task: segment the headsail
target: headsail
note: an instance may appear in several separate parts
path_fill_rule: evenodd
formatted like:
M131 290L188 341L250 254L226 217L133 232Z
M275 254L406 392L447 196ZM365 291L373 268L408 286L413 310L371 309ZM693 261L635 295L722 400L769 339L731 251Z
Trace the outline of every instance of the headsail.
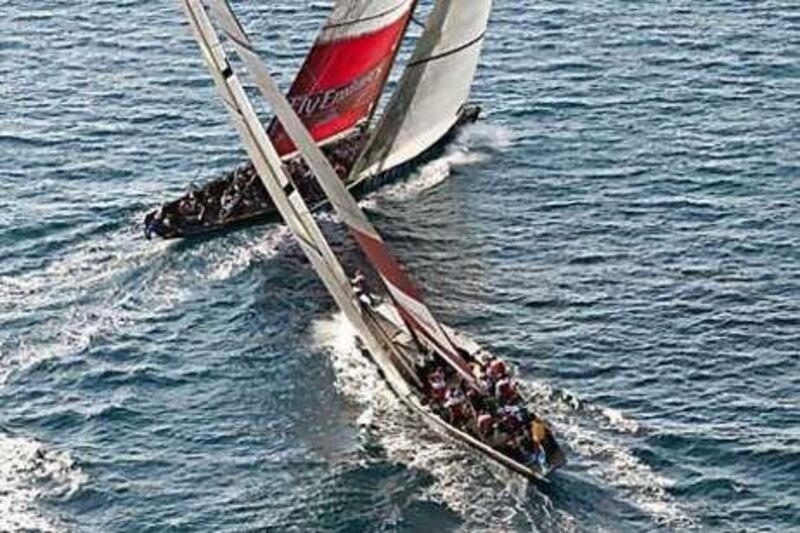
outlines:
M352 291L348 278L326 241L304 201L284 172L279 155L270 141L238 78L227 60L201 0L181 0L197 41L213 77L218 91L224 100L247 151L261 179L293 234L335 301L355 327L370 350L387 349L372 333L365 323ZM236 21L232 18L228 23Z
M438 0L427 21L425 30L416 47L370 143L352 170L352 175L357 176L363 172L373 175L413 159L450 130L457 120L459 111L467 103L491 9L492 0Z
M248 39L225 2L218 0L208 0L231 43L253 76L262 94L294 143L296 143L332 204L350 230L366 255L379 273L401 315L412 332L425 338L434 346L444 359L472 385L477 386L470 367L462 357L443 327L424 303L416 287L401 266L391 254L377 231L368 220L308 131L290 104L277 87L266 67L254 51Z
M300 70L288 94L289 101L317 142L322 142L347 131L369 117L380 96L417 0L337 0L329 17ZM269 127L269 134L279 153L283 156L294 150L294 145L276 120Z

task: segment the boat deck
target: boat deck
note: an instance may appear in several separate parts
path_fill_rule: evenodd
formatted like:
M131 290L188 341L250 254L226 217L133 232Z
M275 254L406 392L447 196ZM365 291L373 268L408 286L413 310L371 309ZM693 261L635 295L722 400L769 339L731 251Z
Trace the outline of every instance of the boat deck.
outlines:
M392 361L397 359L397 354L370 354L371 358L382 370L381 375L391 388L410 409L420 415L436 430L449 436L461 444L479 452L493 461L508 469L529 479L546 480L549 473L567 463L564 453L552 437L552 445L548 455L549 466L545 471L537 465L530 466L525 465L487 444L471 433L452 425L435 413L428 404L425 393L403 376L404 372ZM415 343L392 306L383 304L367 312L368 324L377 337L392 345L392 351L397 350L408 361L415 361L418 353ZM447 333L452 336L458 346L471 354L478 354L482 349L476 342L448 327ZM398 391L411 390L410 394L403 394ZM523 394L523 402L527 402Z

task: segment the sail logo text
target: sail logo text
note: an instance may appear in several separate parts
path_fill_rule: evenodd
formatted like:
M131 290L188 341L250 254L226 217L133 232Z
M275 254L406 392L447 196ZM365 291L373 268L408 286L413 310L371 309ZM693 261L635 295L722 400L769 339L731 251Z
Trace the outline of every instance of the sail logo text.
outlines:
M381 81L382 65L346 85L317 93L303 94L289 97L290 103L300 117L308 117L333 110L338 110L355 105L366 96L365 92Z

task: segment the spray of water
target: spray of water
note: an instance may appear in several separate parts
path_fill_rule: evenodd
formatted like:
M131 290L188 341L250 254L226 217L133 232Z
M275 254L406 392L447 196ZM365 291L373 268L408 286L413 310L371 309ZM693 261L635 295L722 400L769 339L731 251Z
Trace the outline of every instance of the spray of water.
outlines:
M514 483L519 480L432 430L419 419L408 412L380 378L374 365L361 354L356 344L355 332L343 314L338 313L332 317L315 321L312 326L312 337L315 345L330 355L335 374L336 386L344 394L359 405L362 410L358 422L371 439L377 439L385 452L388 460L432 474L434 482L418 496L422 500L444 505L456 512L464 521L464 529L470 531L509 529L521 527L534 531L542 520L533 516L526 496L527 484ZM537 502L537 513L549 514L561 530L570 531L572 520L554 507L545 497Z
M46 516L36 502L43 498L69 498L86 483L86 476L74 463L69 455L49 448L41 443L20 437L0 433L0 508L0 531L61 531L66 527L56 517Z
M466 127L460 131L459 135L447 148L444 155L429 162L406 179L382 189L370 195L363 201L362 206L372 208L376 206L378 198L394 201L406 201L422 193L439 185L451 175L454 169L479 164L489 160L492 154L507 149L513 142L513 132L500 126L478 123Z

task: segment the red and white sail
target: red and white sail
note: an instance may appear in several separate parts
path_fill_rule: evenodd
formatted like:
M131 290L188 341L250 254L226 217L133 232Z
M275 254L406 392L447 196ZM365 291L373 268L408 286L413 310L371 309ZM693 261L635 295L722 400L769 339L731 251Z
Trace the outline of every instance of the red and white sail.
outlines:
M415 285L388 249L381 237L344 185L291 104L278 88L265 65L256 54L247 36L241 28L227 4L221 0L205 0L215 15L230 43L253 76L260 91L282 125L291 141L296 144L336 211L348 227L367 257L379 273L405 323L414 334L427 340L446 361L471 385L477 387L471 368L463 358L445 330L423 301Z
M288 94L289 101L315 140L320 143L347 132L360 122L368 119L381 94L393 64L396 52L405 32L415 5L415 0L337 0L329 17L294 81ZM294 151L294 145L278 121L273 121L269 129L269 134L281 157Z

